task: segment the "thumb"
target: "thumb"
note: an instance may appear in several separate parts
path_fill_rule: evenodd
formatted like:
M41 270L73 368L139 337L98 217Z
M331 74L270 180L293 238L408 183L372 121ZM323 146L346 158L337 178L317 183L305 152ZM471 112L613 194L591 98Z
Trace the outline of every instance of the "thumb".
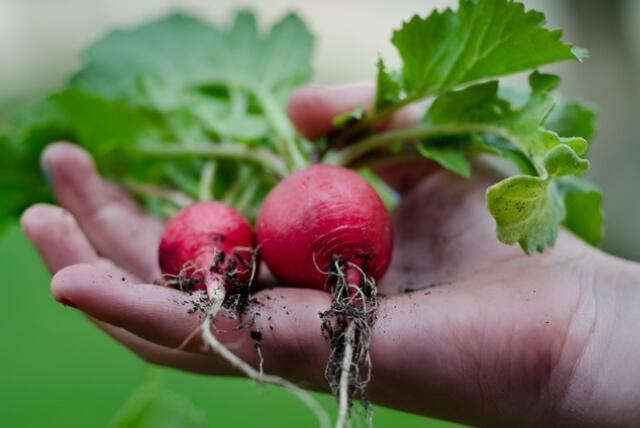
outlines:
M290 97L288 105L288 113L291 120L301 134L310 139L315 139L327 134L334 129L333 120L336 116L350 111L359 106L369 111L374 101L375 93L375 86L369 83L357 83L345 85L334 86L324 85L308 85L302 86L295 90ZM387 123L383 124L382 128L403 128L415 123L423 113L423 107L413 105L401 110Z

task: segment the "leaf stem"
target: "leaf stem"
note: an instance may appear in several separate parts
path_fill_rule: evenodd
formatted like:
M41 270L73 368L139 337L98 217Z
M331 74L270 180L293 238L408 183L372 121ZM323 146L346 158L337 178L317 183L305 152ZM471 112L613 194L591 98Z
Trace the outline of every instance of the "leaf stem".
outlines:
M190 158L227 159L245 161L253 163L261 167L279 178L283 178L287 176L289 172L285 163L278 156L274 155L271 151L260 148L248 147L241 144L230 142L215 143L187 144L167 144L144 147L138 147L131 149L132 153L143 157L152 158Z
M237 117L241 116L246 113L247 107L247 98L246 96L237 85L231 84L229 89L230 93L230 102L231 106L230 111L231 115Z
M158 198L172 203L181 208L194 202L192 198L184 193L178 190L159 187L151 184L141 182L131 179L125 179L122 184L128 190L141 196L152 197Z
M397 102L377 111L373 110L360 121L350 128L337 138L343 141L348 141L355 136L361 135L365 131L370 130L378 123L390 117L398 111L409 105L422 100L431 95L428 93L418 93L405 97Z
M308 165L309 163L296 141L296 134L287 116L277 101L269 91L259 86L254 86L253 91L258 101L261 105L264 113L278 136L278 148L282 155L290 162L291 166L294 170L302 168Z
M159 383L151 381L143 384L136 390L122 407L109 425L110 428L127 428L135 425L139 418L143 415L145 411L161 393L162 389Z
M222 77L204 82L199 86L216 85L225 85L231 88L232 94L234 96L233 92L242 89L252 93L261 107L266 118L277 135L276 146L280 156L286 160L287 173L291 170L299 169L309 165L310 161L304 153L297 140L295 131L283 108L270 90L259 84L254 83L238 77L222 76Z
M256 195L260 185L260 179L257 177L248 182L245 188L243 193L238 197L236 202L235 207L242 212L246 212L250 207Z
M215 161L211 160L206 162L202 170L199 185L199 201L211 201L213 198L213 186L217 165Z
M383 148L400 141L404 141L429 138L433 138L467 133L480 132L489 133L503 138L512 142L514 138L503 129L499 127L482 124L444 125L439 125L422 124L411 128L390 130L385 132L373 135L354 143L337 153L332 154L325 161L342 166L348 166L369 152Z
M160 368L156 366L150 364L146 364L144 369L145 373L146 383L152 383L161 384L163 380L163 374Z
M246 165L239 165L238 173L233 182L227 189L227 190L222 198L223 201L229 205L236 206L237 201L244 192L252 176L254 176L256 172L254 168L250 166Z

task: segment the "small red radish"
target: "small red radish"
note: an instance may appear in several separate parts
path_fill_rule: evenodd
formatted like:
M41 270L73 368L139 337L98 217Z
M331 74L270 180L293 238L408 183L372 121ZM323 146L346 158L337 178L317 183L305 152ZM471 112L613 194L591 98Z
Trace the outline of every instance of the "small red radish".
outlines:
M289 381L278 376L265 374L255 369L238 357L221 343L212 332L215 318L226 299L232 301L228 308L242 311L246 306L245 302L249 296L249 288L254 277L257 264L255 257L255 240L253 231L249 223L241 213L228 205L217 202L199 202L182 209L168 221L159 246L159 264L164 275L172 279L169 283L190 289L205 290L208 296L208 306L204 308L206 315L199 329L203 340L211 349L224 359L233 367L255 381L281 386L297 397L313 411L321 428L328 428L329 420L325 411L309 393ZM192 340L191 334L184 342ZM260 357L259 345L255 345Z
M264 201L258 216L256 228L261 255L274 275L285 285L308 288L327 289L327 273L337 257L346 264L352 263L375 280L379 280L387 270L391 259L393 238L389 215L382 201L376 192L361 176L350 170L326 164L318 164L303 169L284 180L272 190ZM348 268L350 279L357 278L358 272Z
M388 212L375 190L355 172L336 166L319 164L305 168L288 177L274 188L264 201L258 216L256 230L261 255L271 271L284 285L327 290L332 293L332 306L321 315L323 332L329 337L331 350L325 373L330 386L339 401L339 412L336 427L343 427L347 422L352 397L359 394L365 409L369 409L365 391L370 372L369 342L377 308L377 296L375 282L383 276L390 264L393 244L392 226Z
M211 292L212 287L222 286L227 292L231 287L230 280L248 282L252 276L253 256L251 250L255 245L253 232L251 226L241 213L230 206L217 202L199 202L184 208L168 221L159 246L159 263L163 274L178 278L179 284L189 284L195 289L206 289Z

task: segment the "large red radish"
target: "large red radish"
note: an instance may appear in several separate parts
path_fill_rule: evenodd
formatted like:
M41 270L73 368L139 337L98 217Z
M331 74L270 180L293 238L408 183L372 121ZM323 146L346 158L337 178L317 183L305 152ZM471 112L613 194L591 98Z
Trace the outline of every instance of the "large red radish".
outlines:
M365 390L370 374L369 342L377 307L376 281L382 278L390 263L393 244L392 227L389 214L378 194L367 181L351 170L324 164L318 164L300 170L279 183L267 196L258 215L256 229L260 253L272 273L284 285L326 290L332 293L332 306L321 315L323 330L330 340L331 352L325 373L333 393L338 397L340 407L336 427L345 426L352 399L357 393L368 410L368 405Z
M389 214L377 193L361 176L350 170L330 165L318 164L299 171L283 181L271 191L263 203L257 219L256 231L260 245L260 253L271 271L284 285L308 288L327 289L327 275L336 259L347 265L351 263L357 266L374 280L379 280L387 270L391 259L393 239Z

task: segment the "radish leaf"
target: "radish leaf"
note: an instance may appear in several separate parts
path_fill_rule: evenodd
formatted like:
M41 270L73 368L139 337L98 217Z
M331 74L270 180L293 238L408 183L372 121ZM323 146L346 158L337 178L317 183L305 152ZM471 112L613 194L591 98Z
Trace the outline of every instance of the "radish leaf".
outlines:
M377 71L376 92L374 110L381 110L399 101L402 88L399 73L393 73L388 70L382 58L378 58Z
M561 40L561 31L544 29L545 18L542 13L535 11L525 11L523 4L507 0L460 0L458 12L448 9L442 12L435 11L426 18L415 16L394 33L392 40L402 59L405 90L409 93L432 94L466 83L532 69L545 64L572 59L581 60L587 56L583 49L576 49Z
M603 237L603 215L601 205L602 201L602 197L600 189L594 185L582 179L575 177L563 177L557 180L558 188L560 192L564 197L564 201L566 213L564 220L564 225L573 232L584 240L592 245L597 245Z
M508 178L489 188L487 192L487 204L490 212L496 221L498 237L502 242L509 244L519 243L527 254L543 250L554 243L561 223L565 217L566 212L563 199L553 178L562 176L583 174L589 167L588 161L583 159L569 146L560 144L549 151L543 160L545 176L537 177L521 175Z

